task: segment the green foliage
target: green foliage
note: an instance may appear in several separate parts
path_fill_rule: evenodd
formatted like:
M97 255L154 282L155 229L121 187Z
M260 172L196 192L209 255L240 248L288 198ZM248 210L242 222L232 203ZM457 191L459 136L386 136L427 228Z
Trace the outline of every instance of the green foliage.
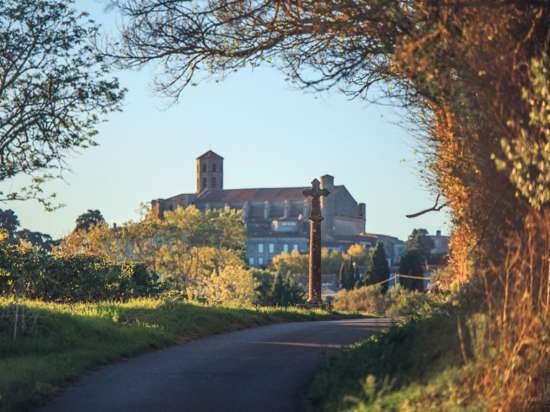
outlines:
M103 300L112 300L123 301L132 298L158 295L161 289L158 276L147 269L144 265L129 262L118 264L111 263L102 258L93 256L79 255L68 257L56 257L48 255L32 247L24 248L4 243L0 247L0 296L17 296L56 302L93 302Z
M153 272L158 273L162 280L172 288L179 291L189 299L213 302L232 302L238 299L243 299L242 303L250 303L254 298L255 283L251 273L246 269L243 258L246 233L240 212L233 210L211 210L204 213L192 206L165 212L162 220L149 213L140 222L130 222L112 229L104 224L95 224L88 230L77 230L68 235L55 250L55 254L61 256L72 256L80 254L87 254L100 257L116 263L131 262L145 265Z
M384 296L382 294L382 289L380 285L370 286L361 287L351 290L342 290L338 292L334 300L333 305L336 310L357 313L366 313L376 315L384 314L385 308Z
M379 334L360 344L342 351L328 361L315 377L309 392L313 411L339 411L343 410L364 411L477 411L486 410L479 398L475 399L462 382L471 369L475 367L473 362L466 366L464 356L472 357L480 355L476 348L479 343L484 320L473 315L465 321L457 311L447 307L445 311L437 312L427 317L411 320L404 324L392 326L387 332Z
M14 300L0 297L0 410L26 410L53 394L62 385L89 370L121 358L156 348L233 330L280 322L335 319L343 316L316 310L288 308L216 307L185 303L179 300L142 299L121 303L104 302L100 303L58 304L35 301L23 301L21 310L27 327L14 343L8 333L13 327Z
M390 272L383 243L378 241L376 245L370 256L369 269L369 273L367 279L367 285L373 284L388 280ZM388 286L387 282L383 285L382 290L386 291Z
M404 319L416 318L425 315L430 312L433 301L432 296L421 292L408 290L398 285L393 287L386 293L382 293L383 289L383 285L374 285L357 288L349 291L343 290L336 295L334 302L334 308L340 311L371 314L391 317L397 319Z
M21 174L35 175L26 190L7 193L0 191L0 199L23 199L37 196L47 206L51 206L51 198L44 196L42 186L47 179L54 177L48 170L63 168L66 155L77 149L84 149L95 145L96 126L106 114L119 109L124 93L120 88L117 80L107 78L110 70L90 41L98 32L98 27L84 15L80 15L72 8L73 0L3 0L0 4L0 37L2 45L0 56L0 133L0 182Z
M204 297L207 302L213 304L236 304L245 305L253 303L256 297L256 283L251 271L245 268L240 261L237 265L231 266L225 266L219 273L212 275L206 285Z
M308 254L302 254L297 251L293 251L291 252L283 252L273 257L271 265L273 271L277 273L282 273L288 275L307 275L308 271Z
M425 229L414 229L410 235L406 243L407 251L416 251L420 253L426 260L431 256L431 251L434 247L434 241L429 237L429 232Z
M347 290L353 289L358 281L356 274L357 274L357 270L356 266L351 260L347 260L342 262L338 275L338 281L340 288Z
M19 220L17 216L14 211L10 209L4 210L0 209L0 230L4 230L11 234L12 234L16 231L20 224Z
M425 257L421 252L415 249L407 250L401 258L399 268L399 273L403 275L415 276L422 277L424 273L424 265ZM404 287L408 289L422 291L424 287L423 280L414 279L400 278L400 284Z
M550 202L550 72L549 57L532 59L530 69L530 87L523 89L522 98L529 108L529 130L511 120L506 125L519 134L511 139L501 138L501 145L504 155L504 159L497 158L493 153L492 157L500 171L507 171L510 180L516 188L519 194L527 199L532 207L538 210Z
M88 231L92 227L97 224L101 223L105 223L105 220L102 214L99 210L93 210L89 209L88 211L78 216L76 220L76 225L75 230L79 230Z
M255 303L260 305L269 306L280 306L285 307L293 305L300 304L305 302L305 292L301 284L293 277L279 273L275 274L273 272L265 271L254 271L253 274L257 282L256 290L257 296Z
M339 274L343 265L348 265L355 261L356 267L365 267L368 257L368 253L364 246L359 244L355 244L350 246L348 250L343 253L335 250L331 251L325 248L322 249L321 258L321 269L323 274ZM271 266L274 272L291 275L307 275L308 271L308 255L299 253L297 250L292 252L284 252L274 256Z

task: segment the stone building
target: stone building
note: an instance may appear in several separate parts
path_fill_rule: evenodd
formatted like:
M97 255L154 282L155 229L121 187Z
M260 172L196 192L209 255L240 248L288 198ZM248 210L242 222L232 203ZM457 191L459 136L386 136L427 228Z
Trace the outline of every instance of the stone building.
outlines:
M445 235L442 235L441 230L437 230L435 235L428 236L434 241L434 246L431 252L434 255L443 255L449 253L449 237Z
M196 159L196 193L182 194L165 199L152 200L152 209L161 216L167 210L193 205L202 211L225 208L238 209L242 211L248 234L246 255L250 266L263 267L269 264L273 256L285 251L290 252L296 250L305 254L308 250L308 219L310 208L310 199L303 196L303 192L307 187L234 189L224 189L224 159L212 151L208 151ZM364 203L358 203L344 185L335 185L333 176L325 175L320 178L321 186L330 192L329 196L322 199L323 229L323 245L331 249L345 250L354 243L361 243L368 247L372 244L372 238L364 236L366 219L366 208Z

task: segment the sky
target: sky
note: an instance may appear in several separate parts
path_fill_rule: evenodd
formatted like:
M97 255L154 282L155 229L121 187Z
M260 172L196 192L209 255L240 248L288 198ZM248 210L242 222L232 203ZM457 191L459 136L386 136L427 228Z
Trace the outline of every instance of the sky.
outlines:
M173 104L166 98L155 94L152 83L156 68L152 66L141 70L115 73L128 92L122 112L110 114L99 127L98 146L72 155L67 159L71 170L62 179L48 186L66 206L54 212L47 212L35 201L3 203L0 208L11 208L18 214L22 227L60 237L73 230L77 216L89 209L99 209L110 224L139 219L140 204L156 199L195 191L195 158L208 150L213 150L225 158L224 188L306 186L314 178L326 174L335 175L335 184L344 184L358 201L367 204L366 232L393 235L405 240L413 228L427 228L431 234L438 230L449 233L447 213L429 213L415 219L407 219L404 215L433 206L433 196L426 188L417 169L416 139L400 124L403 114L395 108L350 99L336 92L316 94L297 89L284 81L284 75L270 67L241 71L220 82L205 82L185 90L178 104ZM87 11L102 25L106 33L114 33L118 18L115 11L106 12L101 0L76 0L77 7ZM17 180L3 185L4 190L17 187Z

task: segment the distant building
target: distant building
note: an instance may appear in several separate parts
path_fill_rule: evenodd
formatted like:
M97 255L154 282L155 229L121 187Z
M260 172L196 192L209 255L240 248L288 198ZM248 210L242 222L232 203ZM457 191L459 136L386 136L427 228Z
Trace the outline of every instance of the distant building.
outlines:
M366 233L365 237L370 239L372 244L375 245L379 240L383 243L387 258L390 268L395 266L399 264L401 256L403 255L406 249L406 243L396 237L387 235Z
M308 220L311 205L310 198L305 198L302 192L308 187L237 189L224 189L224 159L211 150L196 159L196 193L178 195L165 199L152 200L152 208L160 217L167 210L193 205L202 211L226 208L242 210L248 234L246 255L249 265L259 267L267 266L275 255L285 252L298 251L305 254L308 250L309 229ZM327 189L330 193L329 197L322 198L321 208L324 219L322 228L323 246L333 250L345 250L354 243L360 243L368 247L374 244L375 238L364 234L366 221L366 203L358 203L344 185L335 185L333 176L325 175L320 178L322 188Z
M437 230L435 235L428 236L434 241L434 246L430 253L433 255L439 255L448 254L449 250L449 236L441 235L441 230Z

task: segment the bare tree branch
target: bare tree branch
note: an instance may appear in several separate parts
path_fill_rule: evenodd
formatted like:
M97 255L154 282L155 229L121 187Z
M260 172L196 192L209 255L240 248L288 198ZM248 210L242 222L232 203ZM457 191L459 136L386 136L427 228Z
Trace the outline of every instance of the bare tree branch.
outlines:
M448 206L448 202L442 203L444 204L439 205L440 194L438 194L435 201L434 206L431 207L418 212L406 215L407 218L415 218L424 214L431 212L436 212L440 211L444 207Z

